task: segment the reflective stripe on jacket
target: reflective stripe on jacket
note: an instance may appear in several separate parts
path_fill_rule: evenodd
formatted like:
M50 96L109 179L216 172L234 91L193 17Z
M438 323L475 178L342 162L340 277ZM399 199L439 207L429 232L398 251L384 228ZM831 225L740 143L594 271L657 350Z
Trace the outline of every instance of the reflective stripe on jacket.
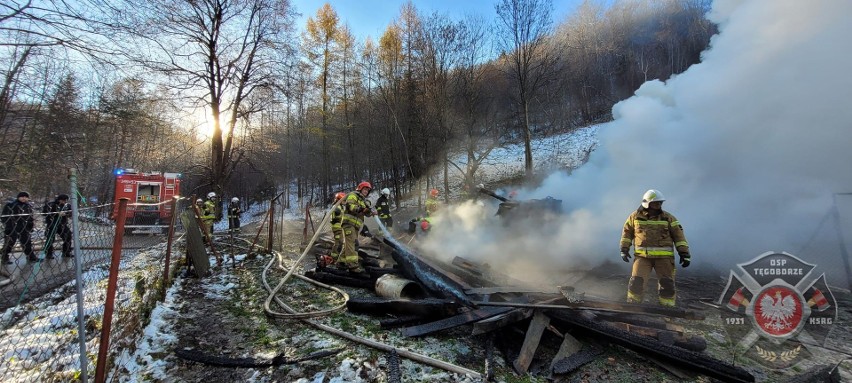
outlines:
M342 224L346 225L347 224L359 229L363 224L363 218L366 214L364 213L369 210L363 197L359 192L355 191L348 194L344 203L343 202L344 212L342 219Z
M208 200L204 202L202 210L202 214L201 219L204 220L215 220L216 216L215 205L214 201Z
M342 219L344 211L344 206L342 204L333 207L330 213L331 215L330 221L331 225L333 231L339 231L342 227Z
M376 208L379 218L383 219L387 219L391 218L390 210L390 206L388 198L384 194L377 199L376 204Z
M649 210L641 207L628 217L623 227L623 231L620 243L620 248L629 248L633 243L635 254L648 257L673 257L675 247L679 253L689 253L689 246L684 234L682 226L676 218L668 212L662 211L659 215L651 216Z

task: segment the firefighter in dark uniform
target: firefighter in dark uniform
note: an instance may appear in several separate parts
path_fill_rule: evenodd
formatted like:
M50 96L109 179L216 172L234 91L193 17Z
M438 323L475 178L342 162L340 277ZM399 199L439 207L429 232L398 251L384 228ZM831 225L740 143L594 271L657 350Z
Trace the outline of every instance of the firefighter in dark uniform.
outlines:
M376 204L376 208L379 218L385 227L389 229L393 227L393 220L390 211L390 202L389 204L390 190L387 188L383 188L381 191L381 196L377 199Z
M40 260L35 254L32 247L31 234L34 227L33 209L29 202L29 193L21 191L17 196L17 199L4 205L2 212L2 221L4 225L4 245L2 249L2 262L5 264L12 264L9 255L16 242L19 241L29 262L39 262Z
M228 208L228 212L229 232L237 235L240 231L240 215L242 212L240 205L239 197L233 197L230 202Z
M626 262L630 261L629 247L633 244L635 257L628 286L627 301L631 303L641 303L646 283L651 271L654 270L659 281L658 292L660 305L674 307L676 298L674 252L676 248L680 258L680 265L685 268L690 265L690 257L689 246L680 223L672 214L662 210L662 204L665 199L661 192L652 189L647 191L643 196L641 207L632 213L625 222L620 243L621 257Z
M353 273L361 273L365 270L360 266L360 258L356 249L356 243L358 239L359 232L364 224L364 217L374 215L375 211L370 208L369 203L366 199L372 189L372 185L368 182L361 182L357 186L355 191L348 194L344 202L342 222L342 227L344 235L344 242L343 251L338 260L338 267L347 269Z
M45 213L45 229L46 241L45 248L46 258L51 259L55 258L53 252L53 242L57 236L63 241L62 246L62 257L74 257L71 250L72 242L72 236L68 221L70 214L71 206L68 202L69 196L64 194L59 194L54 200L43 207L42 212Z

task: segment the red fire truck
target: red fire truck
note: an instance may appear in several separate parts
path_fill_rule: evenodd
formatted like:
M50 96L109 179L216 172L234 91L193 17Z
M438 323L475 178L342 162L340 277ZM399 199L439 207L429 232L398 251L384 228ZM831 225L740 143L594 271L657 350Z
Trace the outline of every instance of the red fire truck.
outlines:
M117 219L119 198L129 198L125 219L125 230L129 233L138 228L167 228L173 213L169 202L172 197L179 196L180 184L180 173L174 173L152 172L148 173L136 171L135 169L117 169L115 173L115 203L112 215L113 219Z

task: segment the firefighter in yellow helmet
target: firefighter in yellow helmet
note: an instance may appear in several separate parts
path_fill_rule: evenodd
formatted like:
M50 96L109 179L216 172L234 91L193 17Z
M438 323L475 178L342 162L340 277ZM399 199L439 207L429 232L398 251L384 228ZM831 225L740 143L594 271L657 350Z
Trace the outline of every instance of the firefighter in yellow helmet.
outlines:
M626 262L630 261L629 248L633 245L636 258L633 263L631 277L628 284L627 301L631 303L641 303L646 283L651 271L654 270L659 281L658 289L659 303L664 306L675 306L676 293L675 282L675 269L674 252L676 248L680 258L680 265L685 268L690 264L689 246L680 223L672 214L662 210L662 204L665 199L661 192L651 189L643 195L641 206L628 217L624 225L620 243L621 257Z
M368 182L361 182L357 186L355 191L348 194L344 202L342 221L342 228L344 235L344 239L343 250L338 260L338 267L345 268L354 273L360 273L364 271L360 264L360 259L355 246L363 224L364 217L376 214L374 210L371 209L369 201L366 199L372 189L372 185Z
M344 240L344 234L342 226L342 220L344 212L344 204L341 200L346 199L346 193L342 192L338 192L335 195L334 203L341 201L340 204L335 205L330 212L331 216L330 220L332 232L334 237L334 241L332 246L330 255L333 261L336 263L343 248Z
M426 216L429 217L433 216L441 208L439 200L438 202L439 191L436 189L431 189L425 203Z

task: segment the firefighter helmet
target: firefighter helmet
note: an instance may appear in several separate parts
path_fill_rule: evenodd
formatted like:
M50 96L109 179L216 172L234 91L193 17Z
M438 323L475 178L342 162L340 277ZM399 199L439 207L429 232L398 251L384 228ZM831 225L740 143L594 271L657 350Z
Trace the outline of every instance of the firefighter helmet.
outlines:
M390 191L389 188L384 188L381 190L381 194L384 195L388 196L390 195Z
M346 197L346 194L343 192L339 192L335 194L334 199L335 202L342 199Z
M239 198L237 197L233 197L231 200L232 203L237 203L239 202Z
M434 198L438 197L439 193L438 189L431 189L429 193L430 196Z
M649 203L654 202L661 202L665 201L665 197L663 195L660 191L654 189L650 189L644 193L642 201L642 207L647 208L649 207Z
M212 199L217 197L216 193L211 191L211 192L208 193L207 196L208 199Z
M372 190L372 185L368 182L364 181L364 182L359 183L356 188L356 191L360 191L364 188L368 188L368 189Z
M199 199L196 200L196 204L203 204L204 201L203 200L199 198Z

